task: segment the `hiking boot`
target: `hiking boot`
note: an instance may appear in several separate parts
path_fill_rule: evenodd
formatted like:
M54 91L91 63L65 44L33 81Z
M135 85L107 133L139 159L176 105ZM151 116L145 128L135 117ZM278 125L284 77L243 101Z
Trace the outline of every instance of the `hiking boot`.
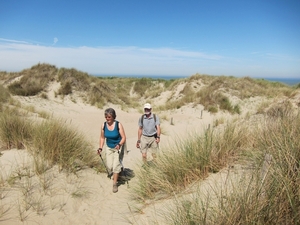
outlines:
M113 193L114 193L118 192L118 188L117 184L113 184Z

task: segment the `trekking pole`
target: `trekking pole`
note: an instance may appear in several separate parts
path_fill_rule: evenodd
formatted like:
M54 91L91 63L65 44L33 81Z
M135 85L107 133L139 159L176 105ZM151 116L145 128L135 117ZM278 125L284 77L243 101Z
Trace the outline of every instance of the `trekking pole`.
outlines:
M107 177L110 178L111 178L112 175L110 175L106 165L102 157L101 153L99 153L99 155L103 163L105 168L106 168L107 173Z

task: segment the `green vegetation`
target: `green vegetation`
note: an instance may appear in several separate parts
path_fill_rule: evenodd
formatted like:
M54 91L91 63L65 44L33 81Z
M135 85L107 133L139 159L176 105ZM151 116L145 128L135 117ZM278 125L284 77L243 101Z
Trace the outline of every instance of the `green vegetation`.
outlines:
M24 70L18 73L11 73L1 72L0 76L5 82L9 91L14 95L31 96L40 94L41 97L47 99L45 93L50 83L55 81L60 83L60 87L56 94L62 96L71 95L76 92L89 104L102 108L108 103L119 104L124 108L133 107L138 107L138 103L142 98L146 101L151 102L160 96L162 92L170 92L168 102L155 106L159 110L168 110L177 109L187 104L191 103L195 105L202 104L207 111L214 113L220 111L225 111L235 114L241 114L241 107L229 101L231 95L241 100L252 97L261 96L268 98L272 98L282 96L291 97L297 87L290 87L278 82L272 82L261 79L254 79L247 77L240 78L221 76L213 76L196 74L188 78L168 80L145 78L96 77L74 69L61 68L59 69L52 65L46 64L38 64L28 69Z
M42 162L48 165L49 168L58 165L60 169L69 172L75 172L85 167L92 167L100 171L105 171L105 168L99 164L99 160L90 143L85 140L86 137L75 129L71 127L71 125L63 121L52 119L48 116L41 113L42 118L47 118L39 123L34 123L29 117L23 116L17 108L7 108L0 113L0 143L5 149L9 149L13 148L22 149L26 147L33 156L36 162Z
M19 76L21 76L21 79L12 83L8 86L9 91L13 94L15 95L30 96L36 95L42 91L45 90L49 82L53 81L55 76L57 72L57 68L48 64L38 64L28 69L24 70L20 72Z
M118 104L124 107L139 108L141 101L157 102L153 101L163 93L169 93L167 101L155 106L160 110L178 109L190 103L195 106L201 103L208 112L215 113L221 110L226 113L240 114L242 106L238 102L253 97L260 97L264 100L258 105L255 112L244 117L240 116L227 123L223 117L214 122L214 126L205 128L201 134L190 134L188 139L176 138L176 143L168 149L164 149L154 163L145 166L134 174L137 181L131 189L131 195L134 200L145 204L157 200L175 198L175 207L160 212L166 219L167 224L298 224L300 220L300 169L299 165L300 159L300 114L295 109L300 106L300 102L290 102L289 98L295 96L299 86L292 87L276 82L254 79L248 77L240 78L220 76L196 75L183 79L169 80L142 78L94 77L74 69L58 68L48 64L39 64L18 73L0 72L1 83L0 88L0 148L9 149L13 148L22 149L26 148L33 158L34 172L39 180L39 185L46 195L51 184L52 178L47 177L47 172L56 167L70 176L87 167L95 169L100 172L105 172L105 168L99 162L99 158L85 136L74 128L66 121L53 119L47 112L37 112L33 106L23 106L12 100L12 95L37 96L48 100L47 89L52 82L57 82L60 86L55 96L63 97L77 93L88 103L102 108L108 103ZM22 203L18 205L20 213L20 220L25 222L27 209L32 208L39 214L43 212L42 201L33 197L32 171L25 167L14 172L5 179L0 176L0 187L18 185L23 190ZM210 175L227 170L226 189L217 190L211 187L209 196L196 186ZM249 168L238 182L231 182L228 178L232 172L232 165L243 164ZM72 198L81 198L89 194L82 186L72 192ZM278 103L271 101L282 96L285 100ZM5 209L1 207L0 219ZM40 116L32 120L32 114Z
M10 93L9 92L6 88L3 87L3 85L0 85L0 104L2 104L8 102L11 97Z
M11 100L12 100L11 95L7 89L5 88L4 87L4 86L0 84L0 109L1 111L4 110L3 107L3 105L7 103Z
M30 122L25 119L25 118L20 116L18 110L6 108L0 114L0 140L3 145L4 145L6 149L16 148L21 149L19 148L24 148L26 140L31 138L32 126Z
M34 156L38 157L47 161L50 166L57 165L62 169L65 169L73 172L79 169L83 166L87 166L92 167L97 165L99 160L95 157L95 152L90 144L86 141L84 136L74 129L66 122L52 119L44 121L40 124L35 127L31 141L27 148Z
M300 217L300 194L299 190L300 180L300 169L299 165L300 157L299 151L300 147L300 114L292 110L288 104L281 104L270 111L277 113L266 113L264 117L256 121L235 121L218 128L206 130L203 135L192 135L187 139L178 142L175 149L163 151L154 164L150 164L142 169L136 176L138 180L132 190L132 197L138 201L146 202L173 197L175 205L159 213L165 217L166 224L271 224L298 224ZM193 191L194 195L189 195L188 188L197 181L202 180L210 174L217 172L227 166L228 174L226 180L226 186L219 189L211 186L207 192L197 188ZM239 163L249 167L235 182L229 179L230 173L230 166Z
M178 141L172 149L162 151L158 159L154 165L147 166L142 169L140 174L135 175L139 178L138 187L134 188L134 196L138 200L152 199L158 191L161 195L165 197L182 191L197 180L206 178L209 173L213 173L217 172L237 157L241 155L246 148L252 143L246 130L246 127L235 124L227 124L222 130L212 129L204 130L203 136L195 135L191 134L189 138L184 140L177 139Z
M58 70L57 81L61 83L62 88L61 92L66 95L72 93L71 86L74 90L83 91L87 91L89 90L89 86L92 81L92 77L88 75L89 74L77 70L73 68L71 69L62 68Z

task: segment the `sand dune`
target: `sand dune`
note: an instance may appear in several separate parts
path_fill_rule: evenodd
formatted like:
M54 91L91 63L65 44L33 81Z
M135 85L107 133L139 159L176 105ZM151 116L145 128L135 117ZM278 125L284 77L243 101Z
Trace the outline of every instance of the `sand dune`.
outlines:
M133 178L128 182L120 186L117 193L112 193L112 181L107 178L106 174L99 174L92 169L86 169L78 172L77 176L58 173L57 168L53 168L41 177L36 177L29 183L19 181L19 188L9 189L1 193L1 205L3 210L7 210L0 218L0 224L20 225L25 224L41 224L45 225L62 224L107 224L111 225L134 224L153 224L153 220L159 224L163 223L159 213L161 209L171 205L170 200L160 201L143 208L143 214L135 211L135 204L130 200L129 195L130 186L137 181ZM104 121L104 109L100 109L82 102L80 98L76 98L76 102L68 97L63 99L54 97L54 92L57 87L55 82L48 91L48 100L37 97L14 97L24 105L33 105L37 111L45 111L57 118L62 118L79 129L94 146L96 151L98 145L101 125ZM186 138L192 133L201 132L208 127L213 125L214 120L221 118L231 119L229 114L220 112L214 115L204 111L201 105L195 107L188 105L176 110L157 112L154 104L153 111L161 117L161 124L163 132L161 136L160 152L169 147L177 140ZM106 107L112 107L116 110L117 118L124 126L127 138L127 147L129 152L124 159L123 166L137 172L141 161L141 154L135 146L137 139L137 128L138 119L141 115L141 109L128 109L124 111L117 105L110 104ZM0 162L2 180L12 176L12 172L27 173L32 165L32 160L25 150L3 150ZM219 173L213 175L203 182L202 186L207 193L207 188L214 184L224 185L225 179L230 171L225 169ZM251 112L261 99L246 100L241 104L244 108L243 113ZM164 93L157 98L157 104L162 104L168 97L168 93ZM47 185L47 191L40 189L41 184ZM29 206L33 207L27 210Z

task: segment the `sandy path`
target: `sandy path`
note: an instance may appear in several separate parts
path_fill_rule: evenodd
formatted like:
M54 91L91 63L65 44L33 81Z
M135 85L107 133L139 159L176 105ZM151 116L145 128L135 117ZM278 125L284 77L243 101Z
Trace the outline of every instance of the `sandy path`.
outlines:
M134 214L133 211L135 206L129 199L129 193L130 185L137 180L133 179L129 181L129 185L125 184L121 185L118 192L114 194L112 191L112 181L107 178L106 174L97 174L93 169L87 169L78 173L78 177L74 176L65 177L65 174L58 174L57 170L53 169L50 176L55 178L51 188L55 192L48 196L44 194L38 194L42 200L44 206L43 215L39 215L35 212L25 211L25 223L30 224L107 224L150 224L154 213L155 215L155 204L148 209L144 209L144 214ZM34 97L26 98L20 97L21 105L33 105L37 111L45 111L58 118L62 119L76 127L87 136L96 149L98 148L100 126L104 121L104 110L78 102L75 103L66 99L63 101L57 100L51 101ZM187 106L177 111L158 113L158 115L168 119L161 121L163 131L160 148L162 150L171 144L178 137L183 138L191 132L200 132L212 122L213 118L210 114L204 112L201 119L201 108L192 108ZM125 155L123 164L125 168L129 168L135 171L139 169L138 164L141 163L141 155L139 151L135 146L137 138L137 121L141 114L136 110L122 111L118 106L110 105L116 110L117 118L124 126L127 138L128 155ZM1 169L20 165L20 161L24 161L25 150L11 150L9 151L3 151L4 155L0 158ZM0 224L25 224L20 221L20 211L17 206L23 198L15 194L10 200L11 203L17 203L11 205L9 212L4 218L13 218L8 221L0 222ZM82 192L86 193L84 198L73 198L71 193ZM174 124L171 125L171 118Z

